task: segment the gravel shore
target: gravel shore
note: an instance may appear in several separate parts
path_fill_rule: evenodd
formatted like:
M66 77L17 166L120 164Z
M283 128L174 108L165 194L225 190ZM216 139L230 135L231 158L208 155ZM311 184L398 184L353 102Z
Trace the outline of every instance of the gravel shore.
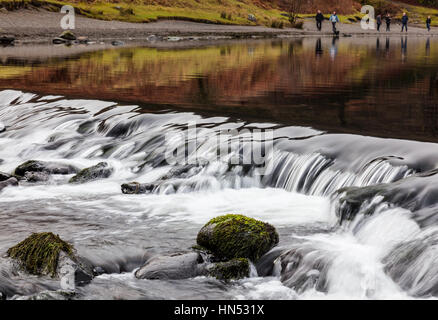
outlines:
M167 20L151 23L129 23L125 22L96 20L77 15L75 34L95 40L119 39L124 40L138 40L145 39L151 35L162 37L176 36L183 37L205 37L210 39L214 37L219 39L229 37L234 38L259 37L315 36L313 35L332 36L330 22L324 22L322 32L317 31L312 18L305 21L303 30L284 28L286 29L276 29L259 26L233 26L198 23L183 21L173 21ZM0 12L0 34L6 34L14 36L22 42L30 42L47 41L57 36L63 31L60 26L60 22L63 15L59 13L50 12L43 10L30 10L25 9L6 13ZM338 28L342 36L349 35L372 36L379 34L376 30L364 30L360 27L360 23L350 24L343 24L339 23ZM408 35L438 35L438 30L427 32L426 28L410 25ZM380 31L380 35L400 35L401 27L394 23L391 32ZM382 30L386 29L382 25Z

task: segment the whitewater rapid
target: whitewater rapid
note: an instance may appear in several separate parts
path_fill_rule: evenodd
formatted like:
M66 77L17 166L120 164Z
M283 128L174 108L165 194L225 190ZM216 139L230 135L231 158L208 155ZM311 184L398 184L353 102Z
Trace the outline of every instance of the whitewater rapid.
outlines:
M68 99L58 96L42 96L10 90L0 91L0 121L6 125L6 131L0 135L0 172L11 172L20 164L28 160L58 161L84 168L105 160L115 171L110 178L79 185L67 184L69 176L53 176L48 182L37 184L24 183L0 191L0 252L36 231L53 231L74 244L82 254L95 263L105 265L109 273L97 277L88 285L79 289L78 298L155 298L300 299L391 299L428 298L436 294L438 251L435 241L408 262L401 259L399 246L408 245L438 232L436 224L421 225L409 206L402 207L378 197L367 199L350 220L341 224L342 198L336 191L346 187L366 187L384 183L392 184L435 168L438 161L438 146L432 143L375 138L343 134L330 134L307 127L286 127L281 125L232 121L224 117L204 117L191 113L170 112L150 113L137 106L125 106L112 102ZM137 280L133 273L149 255L189 249L194 243L197 231L211 218L226 213L241 213L273 224L281 234L279 247L273 249L272 262L258 266L252 277L225 285L213 279L202 277L181 281ZM264 148L264 142L251 134L256 129L272 129L274 140L271 147L264 149L268 174L260 174L260 167L231 162L232 156L245 157L243 145L252 141L256 147ZM39 290L57 288L58 284L46 279L26 279L25 275L16 276L3 269L0 288L18 295L31 294ZM189 124L197 124L197 139L190 150L174 164L168 164L162 154L187 144ZM160 184L152 194L122 195L120 185L130 181ZM172 176L164 181L159 180L188 159L200 164L195 174L188 177ZM230 129L236 130L224 137L231 153L218 157L217 136ZM393 264L404 265L399 271L393 272ZM5 268L5 258L0 258L0 267ZM364 214L371 207L374 214Z

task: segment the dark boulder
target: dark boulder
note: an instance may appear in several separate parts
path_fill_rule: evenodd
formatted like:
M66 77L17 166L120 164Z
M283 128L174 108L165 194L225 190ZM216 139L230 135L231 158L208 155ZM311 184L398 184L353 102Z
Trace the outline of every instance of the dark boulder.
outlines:
M69 181L69 183L83 183L100 179L104 179L109 177L111 176L113 172L113 168L112 168L105 162L101 162L96 165L82 170L76 175L72 177Z
M6 126L1 122L0 123L0 133L4 132L6 130Z
M63 175L77 173L79 169L71 165L61 163L31 160L22 164L16 168L14 174L19 176L24 177L26 172L44 172L50 174L61 174Z
M0 172L0 182L3 181L7 180L13 177L12 175L2 172Z
M230 214L211 219L199 232L197 238L197 244L212 252L214 256L220 259L225 260L236 258L247 258L255 262L265 253L278 244L279 240L278 234L273 226L267 223L241 215Z
M126 183L121 186L122 193L127 194L141 194L152 193L155 189L157 186L153 184L141 184L137 182L129 182L131 183Z
M11 36L0 36L0 44L3 45L13 45L15 41L15 37Z

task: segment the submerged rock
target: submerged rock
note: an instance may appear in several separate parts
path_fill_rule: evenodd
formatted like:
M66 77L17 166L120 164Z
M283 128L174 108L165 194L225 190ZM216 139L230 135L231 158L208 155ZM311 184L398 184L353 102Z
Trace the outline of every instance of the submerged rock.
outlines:
M70 244L62 240L59 236L49 232L34 233L30 236L7 251L8 256L18 263L19 267L31 274L36 275L49 275L49 276L73 280L68 284L83 284L89 282L93 278L92 267L88 265L76 255L74 247Z
M278 234L273 226L267 223L241 215L230 214L211 219L199 232L197 238L197 244L212 252L218 259L226 260L236 258L247 258L255 262L279 242L279 238Z
M228 281L233 279L235 280L244 278L249 276L250 272L250 265L248 259L244 258L236 258L229 261L216 263L209 269L209 275L213 276L220 280Z
M190 253L180 253L168 256L158 256L151 259L143 266L135 272L135 276L140 279L185 279L207 274L206 266L200 254L195 252Z
M122 193L127 194L143 194L152 193L164 186L165 187L172 187L176 191L181 183L175 182L176 183L165 184L171 179L188 179L196 175L201 172L204 167L208 164L208 161L200 161L195 164L189 164L177 166L173 168L166 174L158 180L152 183L146 183L142 184L138 182L132 182L121 185Z
M77 173L79 169L71 165L54 162L38 161L34 160L30 160L22 164L16 168L14 174L23 177L25 176L26 172L44 172L50 174L61 174L63 175Z
M140 194L151 193L156 187L156 185L152 184L141 184L137 182L129 182L131 183L122 184L121 189L123 194Z
M113 172L113 168L108 165L109 164L105 162L101 162L96 165L82 170L76 175L72 177L69 181L69 183L83 183L91 181L100 179L104 179L110 177Z
M45 172L26 172L24 176L25 180L29 182L45 182L49 180L50 178L49 174Z
M0 182L0 191L1 191L5 188L11 186L18 186L18 180L14 177L12 177L8 179Z

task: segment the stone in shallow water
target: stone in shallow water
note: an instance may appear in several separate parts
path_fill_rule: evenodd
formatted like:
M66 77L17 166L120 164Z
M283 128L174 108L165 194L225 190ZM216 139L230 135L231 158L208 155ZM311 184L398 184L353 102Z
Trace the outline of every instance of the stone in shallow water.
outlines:
M207 274L206 273L207 271L203 260L200 254L195 252L189 253L180 253L168 256L157 256L146 262L146 264L136 271L135 276L140 279L185 279Z
M6 126L1 122L0 123L0 133L4 132L6 130Z
M83 183L95 180L107 178L111 176L113 172L113 168L112 168L105 162L101 162L96 165L82 170L76 175L72 177L69 181L69 183Z
M278 244L279 240L278 234L273 226L267 223L241 215L230 214L211 219L199 232L197 238L197 244L212 252L214 256L220 259L225 260L236 258L247 258L255 262L265 253Z
M238 258L225 262L221 262L213 264L209 269L209 275L217 278L218 279L228 281L234 279L239 279L244 278L249 276L250 272L250 265L248 259L244 258Z
M59 236L49 232L43 232L41 233L35 233L16 245L8 249L7 254L17 265L20 268L31 274L38 275L48 275L54 278L62 279L64 284L73 290L75 285L87 284L93 277L92 266L76 255L74 247L68 243L62 240Z
M20 176L24 177L26 172L44 172L50 174L60 174L64 175L76 173L80 170L79 169L71 165L61 163L53 162L41 161L33 160L29 160L16 168L14 174Z
M49 180L50 178L49 174L45 172L26 172L24 176L25 180L29 182L45 182Z

